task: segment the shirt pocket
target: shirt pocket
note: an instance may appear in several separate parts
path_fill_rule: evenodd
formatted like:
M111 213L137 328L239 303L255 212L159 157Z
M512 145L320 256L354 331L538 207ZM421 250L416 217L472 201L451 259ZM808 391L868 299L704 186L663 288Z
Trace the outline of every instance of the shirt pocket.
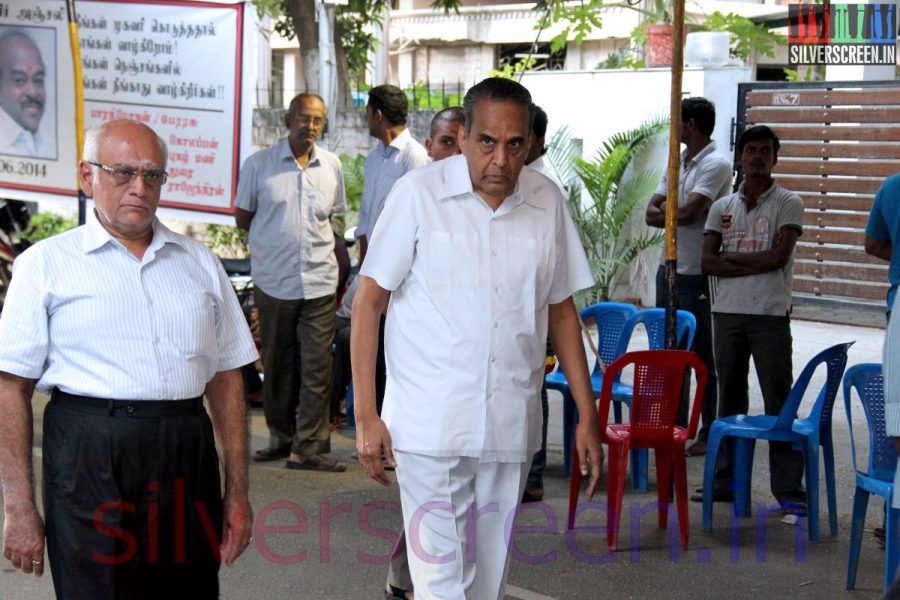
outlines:
M318 190L314 190L313 212L316 220L320 225L329 220L333 209L334 201L334 196Z
M427 233L425 247L426 279L436 307L448 319L476 304L478 299L477 288L479 281L480 264L478 256L478 241L475 235L437 231Z
M201 292L163 293L159 299L160 309L157 316L160 323L161 342L173 345L185 358L192 358L201 355L216 341L215 318L215 306L211 297Z

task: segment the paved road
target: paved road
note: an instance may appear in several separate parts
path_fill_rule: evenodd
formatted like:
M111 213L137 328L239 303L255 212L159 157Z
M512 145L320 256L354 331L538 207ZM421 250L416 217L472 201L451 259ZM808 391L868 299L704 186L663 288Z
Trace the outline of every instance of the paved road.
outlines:
M684 553L677 548L674 510L669 532L656 529L654 472L649 495L626 491L619 553L608 553L601 525L605 520L599 507L580 514L575 535L565 533L567 483L562 476L560 397L552 397L550 448L546 503L531 506L516 519L516 527L532 529L514 534L515 551L507 597L522 600L632 598L820 599L825 598L879 598L884 554L867 534L855 592L844 592L852 480L843 403L837 401L834 418L836 439L840 526L839 535L814 545L806 544L803 529L782 523L780 513L765 514L755 508L752 518L731 520L726 505L716 505L714 533L702 533L699 505L691 505L691 547ZM234 568L222 568L222 598L380 600L391 536L400 526L396 488L382 488L369 480L355 462L345 474L320 474L284 470L278 462L251 467L252 500L256 514L255 543ZM795 322L795 374L817 350L828 344L855 339L849 364L880 360L882 330ZM10 600L39 600L53 597L49 576L39 580L16 573L5 564L0 572L0 598ZM766 445L760 445L755 461L754 502L775 503L768 490ZM352 432L344 430L334 435L334 457L349 462L353 446ZM260 410L252 414L253 447L264 446L267 432ZM688 459L690 488L701 484L703 458ZM878 523L881 502L873 501L869 514L870 527ZM762 406L754 380L750 380L756 411ZM42 410L45 398L36 398L37 411ZM825 513L821 517L823 532L828 530Z

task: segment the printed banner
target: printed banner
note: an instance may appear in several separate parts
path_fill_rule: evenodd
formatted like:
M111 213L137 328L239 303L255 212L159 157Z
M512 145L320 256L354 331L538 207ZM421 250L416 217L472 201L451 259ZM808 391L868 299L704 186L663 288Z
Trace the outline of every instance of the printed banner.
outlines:
M886 3L872 4L826 4L796 3L789 5L789 30L788 45L789 63L794 64L813 65L817 64L850 65L896 65L897 18L895 5Z
M84 87L85 129L119 117L138 120L149 125L164 139L169 149L168 182L162 193L162 205L206 211L230 212L237 180L240 63L243 5L184 3L76 1ZM0 0L0 196L15 197L14 189L70 195L76 194L76 153L74 79L65 4L62 0Z

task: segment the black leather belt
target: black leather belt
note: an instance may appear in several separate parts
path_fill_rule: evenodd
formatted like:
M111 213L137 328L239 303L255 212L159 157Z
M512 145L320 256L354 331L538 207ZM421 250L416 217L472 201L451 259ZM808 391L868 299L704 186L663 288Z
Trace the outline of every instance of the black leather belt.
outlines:
M154 418L188 416L202 414L204 410L202 397L180 400L126 400L106 399L70 394L55 388L51 394L51 401L63 408L72 409L87 413L140 418Z

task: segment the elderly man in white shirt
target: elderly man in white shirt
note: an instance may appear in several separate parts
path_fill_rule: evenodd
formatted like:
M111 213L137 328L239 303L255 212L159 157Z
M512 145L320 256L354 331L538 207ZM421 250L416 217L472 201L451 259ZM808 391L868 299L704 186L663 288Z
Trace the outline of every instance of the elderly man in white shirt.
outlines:
M47 147L39 128L44 111L46 98L45 81L45 68L39 48L23 29L14 29L4 32L0 28L0 110L0 154L34 157L53 158L52 153Z
M364 260L367 250L369 238L384 207L384 202L396 181L409 171L430 162L426 149L413 138L406 126L408 103L405 93L394 85L383 85L372 88L368 93L367 114L369 134L379 140L378 146L367 154L364 166L364 188L360 203L359 219L355 233L359 240L360 262Z
M334 339L338 266L334 251L332 217L346 209L341 163L337 156L316 144L327 123L327 106L317 94L303 93L293 99L285 118L290 134L281 143L252 155L242 166L235 205L235 217L238 227L248 230L255 298L259 314L264 374L263 405L270 434L269 446L254 453L254 461L287 459L286 468L342 473L347 467L323 455L330 452L330 412L332 345Z
M382 456L397 469L415 598L450 600L503 598L508 562L504 528L521 497L530 460L540 441L540 392L548 330L572 388L581 419L575 437L585 474L590 464L589 497L598 483L603 455L573 294L594 282L564 199L550 180L523 167L531 136L531 96L523 86L510 80L492 77L471 88L465 97L466 126L459 139L464 153L411 172L396 184L375 229L354 307L351 345L356 399L357 447L362 465L373 478L388 486ZM374 372L379 317L385 310L388 376L383 419L375 411Z
M148 127L135 121L111 121L87 133L79 178L85 192L94 199L96 217L86 225L37 244L18 257L0 323L0 467L5 520L2 552L17 570L42 575L45 539L58 599L165 597L217 598L219 560L231 564L249 544L252 522L248 499L248 433L240 367L258 358L253 341L231 286L216 257L203 244L170 231L154 217L166 177L166 144ZM44 413L43 454L44 527L35 502L32 459L32 395L35 388L53 392ZM215 434L224 458L225 489L222 497Z

